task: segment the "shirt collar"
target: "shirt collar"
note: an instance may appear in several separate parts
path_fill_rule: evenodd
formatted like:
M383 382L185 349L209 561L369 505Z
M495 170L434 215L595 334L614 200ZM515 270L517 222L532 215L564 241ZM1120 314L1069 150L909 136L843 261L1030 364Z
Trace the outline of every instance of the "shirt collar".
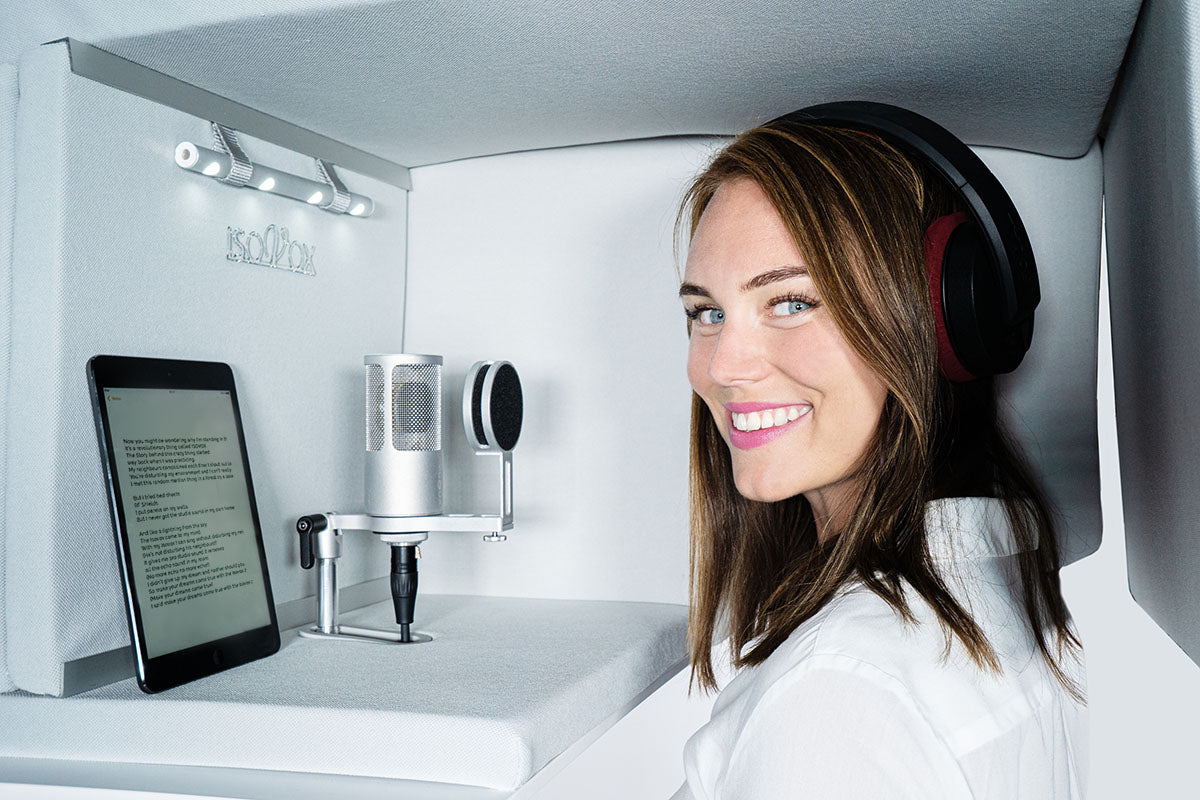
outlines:
M934 500L926 504L926 522L927 544L931 558L936 561L950 561L1015 555L1020 552L1002 503L999 499L984 497L958 497ZM1033 548L1037 547L1037 532L1035 528Z

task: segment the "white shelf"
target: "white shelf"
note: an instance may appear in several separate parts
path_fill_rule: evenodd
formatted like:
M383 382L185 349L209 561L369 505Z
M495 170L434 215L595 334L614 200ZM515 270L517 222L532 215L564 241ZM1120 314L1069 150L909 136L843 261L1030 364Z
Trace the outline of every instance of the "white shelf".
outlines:
M667 604L425 595L418 597L415 629L433 635L432 643L395 645L305 639L294 630L285 632L279 654L157 695L143 695L132 679L68 698L40 697L18 692L0 696L0 782L52 782L37 765L64 759L77 785L196 792L196 768L204 768L225 794L244 783L240 796L254 797L256 781L280 793L281 772L296 774L294 798L327 793L328 783L313 782L312 775L345 776L360 790L381 779L381 792L395 791L400 780L407 796L449 797L438 785L418 793L420 783L458 784L458 797L501 798L521 786L558 755L607 727L684 665L687 607ZM394 624L390 600L342 616L344 624L382 627ZM114 766L141 764L142 778L127 770L130 785L115 785L103 776Z

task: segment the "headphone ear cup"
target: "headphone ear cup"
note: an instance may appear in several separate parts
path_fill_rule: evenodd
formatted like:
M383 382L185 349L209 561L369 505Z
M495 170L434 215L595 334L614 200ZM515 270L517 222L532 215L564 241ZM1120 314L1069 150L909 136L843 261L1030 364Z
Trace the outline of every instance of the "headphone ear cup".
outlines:
M945 296L943 288L947 272L954 273L963 266L956 258L956 263L948 264L946 257L949 244L956 233L969 225L970 219L964 211L937 218L926 230L923 239L923 249L930 296L938 345L939 369L942 375L951 381L960 382L970 381L978 378L961 363L952 341L952 328L949 321L951 310L946 308ZM962 321L956 318L954 328L962 328ZM951 274L952 283L957 275ZM955 252L962 252L957 246ZM961 313L953 316L959 318Z

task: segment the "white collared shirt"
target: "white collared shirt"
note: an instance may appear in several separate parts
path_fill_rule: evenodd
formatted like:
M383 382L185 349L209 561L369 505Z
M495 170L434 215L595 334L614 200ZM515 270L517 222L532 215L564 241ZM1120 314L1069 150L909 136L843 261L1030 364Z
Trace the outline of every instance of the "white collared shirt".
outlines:
M905 625L886 602L858 582L843 588L822 610L798 627L763 663L742 670L719 694L709 722L690 738L684 752L686 781L672 800L876 800L880 798L1080 800L1086 793L1088 738L1086 708L1073 699L1054 677L1034 644L1022 606L1016 546L1000 501L988 498L954 498L928 503L926 513L929 547L948 589L971 615L994 647L1004 675L980 671L955 636L949 660L941 664L945 638L931 607L905 582L905 595L920 626ZM1059 665L1086 692L1084 664L1067 657Z

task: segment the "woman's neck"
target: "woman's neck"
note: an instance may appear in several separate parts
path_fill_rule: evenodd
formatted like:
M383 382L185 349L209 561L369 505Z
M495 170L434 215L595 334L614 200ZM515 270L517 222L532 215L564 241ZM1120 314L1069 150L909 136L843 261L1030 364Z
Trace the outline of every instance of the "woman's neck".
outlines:
M843 481L803 493L812 510L819 543L823 544L843 529L855 504L853 500L857 495L855 483L848 479Z

